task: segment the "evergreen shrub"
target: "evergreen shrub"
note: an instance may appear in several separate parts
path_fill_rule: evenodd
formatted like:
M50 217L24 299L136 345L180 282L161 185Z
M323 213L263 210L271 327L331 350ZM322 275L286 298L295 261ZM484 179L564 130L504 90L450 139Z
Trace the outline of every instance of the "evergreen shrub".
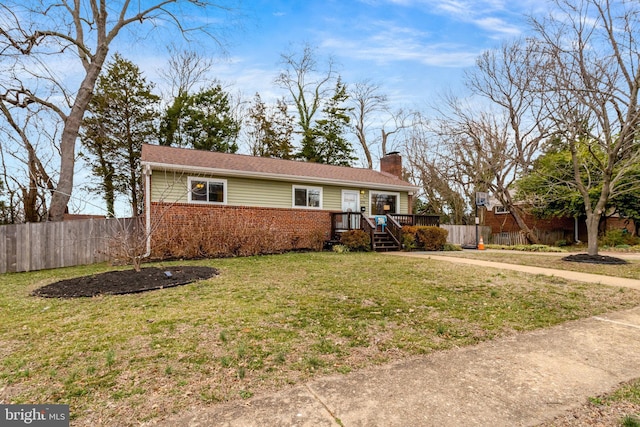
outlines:
M362 230L350 230L343 233L340 238L340 243L345 246L352 251L369 251L371 248L371 240L369 234Z

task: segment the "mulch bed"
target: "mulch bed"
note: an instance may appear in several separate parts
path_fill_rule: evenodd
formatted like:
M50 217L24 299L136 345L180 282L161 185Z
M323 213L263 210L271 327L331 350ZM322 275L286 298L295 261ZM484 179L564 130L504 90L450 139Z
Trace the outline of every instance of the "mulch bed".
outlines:
M612 264L616 265L621 264L629 264L626 260L614 257L601 255L591 255L584 253L579 254L571 255L562 258L562 260L566 261L583 263L602 264Z
M32 292L33 296L60 298L93 297L100 295L117 295L142 292L179 286L216 276L220 273L216 268L197 266L179 266L168 268L159 268L155 267L143 268L138 273L134 269L118 271L113 271L59 281L40 288Z

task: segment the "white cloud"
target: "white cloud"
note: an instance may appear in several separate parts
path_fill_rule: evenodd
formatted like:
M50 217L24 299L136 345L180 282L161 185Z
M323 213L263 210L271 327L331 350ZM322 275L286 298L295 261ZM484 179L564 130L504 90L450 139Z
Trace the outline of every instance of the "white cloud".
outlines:
M518 26L512 25L504 21L503 19L495 17L486 17L474 21L475 25L487 31L497 33L501 36L516 37L522 33L522 29Z
M378 31L372 31L370 35L359 39L351 39L335 37L328 37L323 40L322 47L334 51L337 55L348 58L370 61L380 64L387 64L396 61L412 61L425 65L443 67L464 67L472 64L480 52L480 49L467 45L450 42L434 42L431 33L408 27L396 26L391 23L382 21L374 24Z
M525 11L540 8L540 0L519 0L513 4L504 0L386 0L389 4L410 8L426 10L430 13L440 15L451 21L470 24L489 33L495 33L490 38L514 37L520 35L523 30L518 24L511 23L509 18L516 18L521 20Z

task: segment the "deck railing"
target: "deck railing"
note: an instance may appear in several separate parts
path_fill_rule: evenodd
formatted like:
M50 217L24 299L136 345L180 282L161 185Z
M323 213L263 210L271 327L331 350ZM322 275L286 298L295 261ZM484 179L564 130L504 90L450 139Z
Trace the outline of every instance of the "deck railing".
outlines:
M352 230L362 230L369 234L372 242L373 242L376 227L371 220L359 212L340 212L340 213L331 213L331 239L335 241L340 241L340 235L344 232Z
M426 215L404 214L390 214L389 216L393 217L401 226L440 226L440 215Z
M331 213L332 223L332 230L331 235L333 239L342 232L357 229L361 229L361 222L363 217L361 213L357 212L342 212L338 213Z
M331 228L331 240L339 241L341 233L351 230L359 229L364 231L370 235L372 243L374 240L374 234L377 228L371 219L359 212L340 212L331 214L332 221ZM387 215L386 230L389 235L393 238L399 247L401 247L403 226L439 226L439 215L391 214Z
M342 232L357 229L364 229L361 225L363 221L369 219L361 213L357 212L339 212L331 214L332 222L332 236L334 237ZM400 229L403 226L439 226L439 215L425 215L403 214L390 214L386 216L395 222ZM375 226L372 222L370 225L375 228Z

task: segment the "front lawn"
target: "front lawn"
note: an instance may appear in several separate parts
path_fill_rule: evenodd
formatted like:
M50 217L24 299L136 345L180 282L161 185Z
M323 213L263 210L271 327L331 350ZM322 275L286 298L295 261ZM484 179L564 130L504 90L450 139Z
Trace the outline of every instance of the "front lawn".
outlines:
M0 276L0 400L4 403L70 403L73 425L133 425L197 405L206 405L233 399L246 399L256 394L279 389L319 375L341 373L410 356L477 342L498 336L549 326L568 320L640 305L640 291L572 282L563 279L443 263L434 260L388 256L371 253L300 253L284 255L185 262L179 264L212 266L220 270L218 277L188 285L138 294L76 299L48 299L29 296L34 289L60 279L101 272L111 269L103 265Z

